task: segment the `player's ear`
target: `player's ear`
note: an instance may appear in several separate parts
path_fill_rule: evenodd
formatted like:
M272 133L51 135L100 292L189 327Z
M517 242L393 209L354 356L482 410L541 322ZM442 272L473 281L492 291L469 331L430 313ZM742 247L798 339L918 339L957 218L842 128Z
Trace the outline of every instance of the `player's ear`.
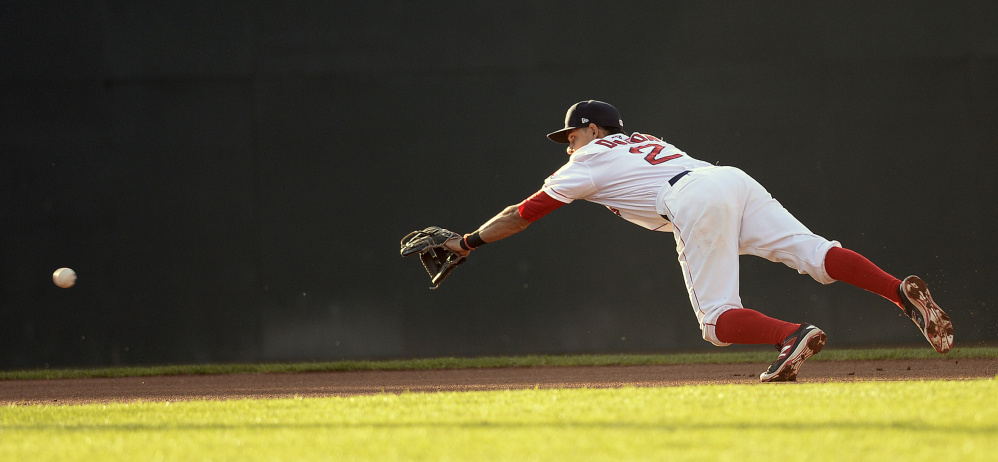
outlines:
M590 123L588 129L592 135L596 138L601 138L601 131L599 127L595 124L594 123Z

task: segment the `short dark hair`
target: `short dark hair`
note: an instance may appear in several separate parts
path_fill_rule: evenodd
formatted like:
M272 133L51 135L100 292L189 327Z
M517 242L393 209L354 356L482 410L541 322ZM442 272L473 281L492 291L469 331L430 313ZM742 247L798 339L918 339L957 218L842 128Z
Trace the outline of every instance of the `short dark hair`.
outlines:
M620 127L616 127L600 126L599 128L607 132L608 135L620 134L624 134L624 130Z

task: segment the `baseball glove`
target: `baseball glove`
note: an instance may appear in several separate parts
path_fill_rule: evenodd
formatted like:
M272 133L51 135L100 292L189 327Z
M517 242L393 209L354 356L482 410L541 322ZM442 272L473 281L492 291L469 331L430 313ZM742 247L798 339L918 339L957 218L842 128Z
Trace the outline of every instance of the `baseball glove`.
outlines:
M424 267L429 275L434 286L429 289L436 289L454 268L466 261L466 256L462 256L448 248L444 243L451 238L462 236L454 232L436 226L432 226L421 230L414 231L406 235L401 241L401 256L406 257L418 253Z

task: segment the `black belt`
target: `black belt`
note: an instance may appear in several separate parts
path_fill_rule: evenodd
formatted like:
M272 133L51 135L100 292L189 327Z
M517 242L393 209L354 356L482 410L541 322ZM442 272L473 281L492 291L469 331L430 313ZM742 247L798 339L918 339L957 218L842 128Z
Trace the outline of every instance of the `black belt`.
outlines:
M670 186L674 186L680 179L692 171L686 170L681 172L670 179L668 182ZM671 222L671 220L668 216L664 215L659 215L666 220Z
M674 186L681 178L690 173L691 173L689 170L685 170L671 178L668 182L670 186Z

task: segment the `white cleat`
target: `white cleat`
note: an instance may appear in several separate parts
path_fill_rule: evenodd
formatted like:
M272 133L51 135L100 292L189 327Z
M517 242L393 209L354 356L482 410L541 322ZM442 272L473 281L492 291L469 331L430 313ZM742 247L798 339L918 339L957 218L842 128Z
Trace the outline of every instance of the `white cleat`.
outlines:
M904 312L919 328L925 337L937 352L946 353L953 347L954 331L952 323L948 315L934 302L924 281L916 276L909 276L903 280L899 289L899 295L902 302Z

